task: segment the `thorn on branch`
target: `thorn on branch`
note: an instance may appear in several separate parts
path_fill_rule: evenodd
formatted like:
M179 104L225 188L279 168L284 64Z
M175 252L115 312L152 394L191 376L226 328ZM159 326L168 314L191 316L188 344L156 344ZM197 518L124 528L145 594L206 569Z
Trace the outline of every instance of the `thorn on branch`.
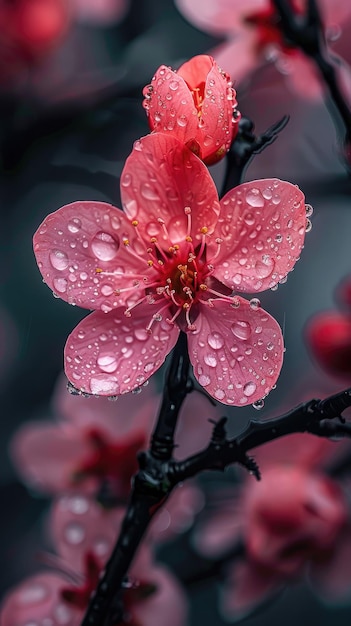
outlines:
M255 477L257 481L261 481L261 473L258 465L254 459L253 457L249 457L247 454L243 454L243 456L238 458L238 463L244 467L247 471Z
M214 424L214 427L211 439L211 443L215 445L225 442L227 433L225 426L228 420L228 418L226 417L222 417L217 421L210 419L209 422Z

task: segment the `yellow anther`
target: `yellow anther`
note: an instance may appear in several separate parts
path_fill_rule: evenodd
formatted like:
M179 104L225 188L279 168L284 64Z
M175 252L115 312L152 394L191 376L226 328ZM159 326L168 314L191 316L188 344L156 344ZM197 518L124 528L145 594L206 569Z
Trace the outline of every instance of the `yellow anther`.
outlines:
M177 244L176 243L173 247L175 251L179 250L179 245Z
M184 303L182 308L184 309L188 309L190 308L190 304L186 302Z
M125 238L127 239L123 239L123 243L125 246L129 246L130 244L129 239Z
M158 264L161 266L165 265L164 264L162 260L158 260Z
M185 239L186 242L192 242L192 237L191 236L187 236Z
M134 227L138 226L138 222L139 224L138 220L133 220L131 223Z
M204 284L200 284L199 288L204 291L206 291L208 289L206 285Z
M101 273L104 271L100 268L96 268L95 271L95 273Z
M147 262L148 266L151 266L149 267L153 266L154 262L152 260L148 260Z
M202 234L207 234L208 230L208 228L204 226L204 227L201 228L200 231Z
M172 253L175 251L175 248L172 246L170 246L168 250L171 254Z
M157 243L157 238L156 237L152 237L150 240L151 243Z

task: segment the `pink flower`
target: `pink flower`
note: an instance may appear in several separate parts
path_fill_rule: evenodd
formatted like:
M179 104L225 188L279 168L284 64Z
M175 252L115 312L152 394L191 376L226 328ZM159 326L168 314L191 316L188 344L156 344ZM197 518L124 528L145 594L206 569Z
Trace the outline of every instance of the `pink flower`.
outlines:
M220 69L212 57L205 55L200 55L194 57L184 64L176 71L163 65L157 70L150 84L144 88L143 93L145 97L143 105L146 110L151 130L169 133L187 146L208 165L215 163L224 157L237 133L240 114L237 110L236 94L229 76Z
M30 623L46 623L49 619L52 626L78 626L81 622L92 592L96 588L101 570L110 554L120 527L123 513L122 509L107 511L82 497L75 496L63 499L56 503L52 521L52 531L59 558L53 558L53 562L57 561L61 571L40 573L27 579L5 597L0 613L2 626L24 626ZM154 564L148 546L144 543L131 568L129 574L132 585L121 592L125 614L121 624L133 622L145 626L154 624L155 615L172 626L181 626L185 623L187 610L185 596L176 581L165 568Z
M201 552L211 555L223 554L239 540L244 541L245 557L232 562L228 571L228 577L222 597L222 608L226 614L239 617L250 611L267 597L303 575L307 570L314 585L324 597L333 600L343 599L350 590L351 582L351 571L349 555L351 547L351 527L346 500L338 484L323 473L321 466L332 459L335 444L304 434L296 434L260 447L255 456L262 471L262 481L246 480L241 494L235 503L230 503L207 522L199 533L197 542ZM336 578L337 566L341 570Z
M29 422L18 429L11 443L11 456L23 481L32 488L51 495L61 495L96 496L103 487L107 495L125 504L129 496L132 476L138 469L136 453L148 445L160 400L151 382L140 395L127 394L120 398L117 403L111 402L106 398L87 399L70 395L61 380L55 395L54 411L61 417L57 420ZM189 481L174 491L157 513L152 524L152 539L158 542L170 539L175 534L183 532L192 525L194 517L203 506L202 492L195 483ZM211 436L212 426L208 420L218 418L218 412L203 395L194 392L184 401L177 428L175 458L184 458L206 446Z
M121 191L125 213L108 204L97 202L77 202L63 207L45 219L34 236L34 249L39 267L46 282L62 299L96 311L81 321L68 339L65 348L65 371L70 381L83 392L104 395L116 395L129 392L145 382L161 365L177 340L180 330L187 332L190 357L197 380L213 396L225 404L242 405L267 395L278 378L283 356L283 341L279 324L260 307L256 298L249 302L241 297L231 295L233 291L255 293L274 286L292 269L303 247L306 221L303 192L290 183L273 179L260 180L243 184L227 193L220 203L214 183L205 165L174 137L156 132L136 142L122 172Z
M312 98L320 97L322 87L318 71L311 60L283 39L277 20L276 12L270 0L179 0L175 0L179 10L196 26L215 35L226 37L227 43L221 45L211 52L220 66L227 68L232 76L239 82L250 75L252 71L270 61L274 62L278 70L286 76L290 86L303 97ZM320 6L326 32L336 32L336 25L341 25L351 14L351 4L343 0L320 0ZM305 12L306 0L294 0L293 5L297 13Z

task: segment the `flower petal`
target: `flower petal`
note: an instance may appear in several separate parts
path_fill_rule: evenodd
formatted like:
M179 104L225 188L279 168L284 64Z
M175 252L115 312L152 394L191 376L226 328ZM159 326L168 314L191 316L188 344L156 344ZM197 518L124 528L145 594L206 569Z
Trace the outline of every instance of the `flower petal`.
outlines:
M224 615L226 619L235 620L243 619L262 603L270 597L277 593L282 589L283 581L278 576L273 574L268 571L257 568L248 561L239 561L231 566L228 579L221 595L221 611Z
M140 234L147 244L154 237L168 245L183 241L188 232L188 216L184 212L184 207L190 207L192 211L191 236L201 239L200 229L206 226L209 232L213 231L219 212L218 194L214 183L205 165L185 146L174 137L161 133L155 133L147 136L136 142L132 152L127 160L121 176L121 195L124 209L129 218L138 221ZM168 235L165 232L160 220L164 222Z
M216 236L222 239L220 253L216 259L214 276L233 289L244 292L259 292L273 287L291 271L300 255L305 236L306 218L304 195L298 187L288 182L275 179L263 179L242 184L228 192L221 201L221 212L215 232Z
M195 105L191 92L183 77L178 73L163 64L157 70L152 80L144 105L148 113L149 124L151 129L158 132L169 132L181 142L185 144L188 140L196 136L198 121L197 111Z
M84 562L86 553L90 551L94 553L102 567L111 553L116 540L124 513L124 508L106 509L92 499L79 495L73 495L60 498L53 505L50 517L50 532L57 550L59 554L67 564L72 566L75 571L84 573Z
M238 297L239 308L233 308L232 304L218 300L213 300L213 307L203 306L196 322L197 330L188 333L189 353L194 369L195 377L211 396L225 404L240 406L254 402L267 395L274 385L279 375L283 359L283 339L280 327L274 318L261 308L252 309L248 301Z
M25 482L38 490L53 494L67 490L73 487L73 476L79 465L79 459L83 458L89 451L88 441L84 440L82 434L75 428L68 427L64 428L55 425L38 422L34 422L25 425L16 433L11 445L11 454L17 468Z
M179 333L179 328L175 325L171 326L165 320L153 322L151 334L145 329L159 313L161 306L159 301L153 304L140 304L133 312L131 317L125 317L123 307L109 313L94 312L81 321L68 338L65 348L65 372L72 384L84 392L98 395L113 396L129 392L143 384L160 367L175 344Z
M235 32L240 26L246 15L266 8L268 0L176 0L176 5L190 22L202 30L215 34L223 34L229 32Z
M310 580L315 592L320 596L321 600L327 603L338 603L345 602L349 603L351 590L351 528L349 523L339 534L335 548L330 557L312 564L310 570Z
M27 626L28 624L49 623L53 626L59 626L64 623L70 626L78 626L81 622L83 615L82 611L72 608L61 600L60 594L62 589L67 585L67 580L63 577L50 572L47 572L30 577L24 581L14 589L6 596L1 609L0 616L2 626Z
M61 208L47 217L35 233L33 241L36 258L45 282L65 301L90 309L101 309L105 312L126 303L130 304L140 293L137 286L133 289L135 274L142 278L150 273L147 263L147 254L141 242L136 237L135 231L122 212L111 205L101 202L84 201L72 203ZM117 288L133 287L130 291L116 295ZM123 239L129 239L130 247L123 246ZM145 253L145 261L139 256ZM132 254L130 249L137 254Z

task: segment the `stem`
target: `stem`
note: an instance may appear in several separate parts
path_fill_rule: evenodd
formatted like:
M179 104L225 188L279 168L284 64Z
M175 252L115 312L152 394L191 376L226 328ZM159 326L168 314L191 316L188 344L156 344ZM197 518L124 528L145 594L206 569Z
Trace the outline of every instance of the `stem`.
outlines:
M182 404L190 390L188 386L190 362L187 347L187 340L185 332L181 332L176 345L172 353L171 362L165 378L163 397L155 429L152 436L150 451L154 457L164 460L170 460L174 446L174 433L176 428L177 420Z

